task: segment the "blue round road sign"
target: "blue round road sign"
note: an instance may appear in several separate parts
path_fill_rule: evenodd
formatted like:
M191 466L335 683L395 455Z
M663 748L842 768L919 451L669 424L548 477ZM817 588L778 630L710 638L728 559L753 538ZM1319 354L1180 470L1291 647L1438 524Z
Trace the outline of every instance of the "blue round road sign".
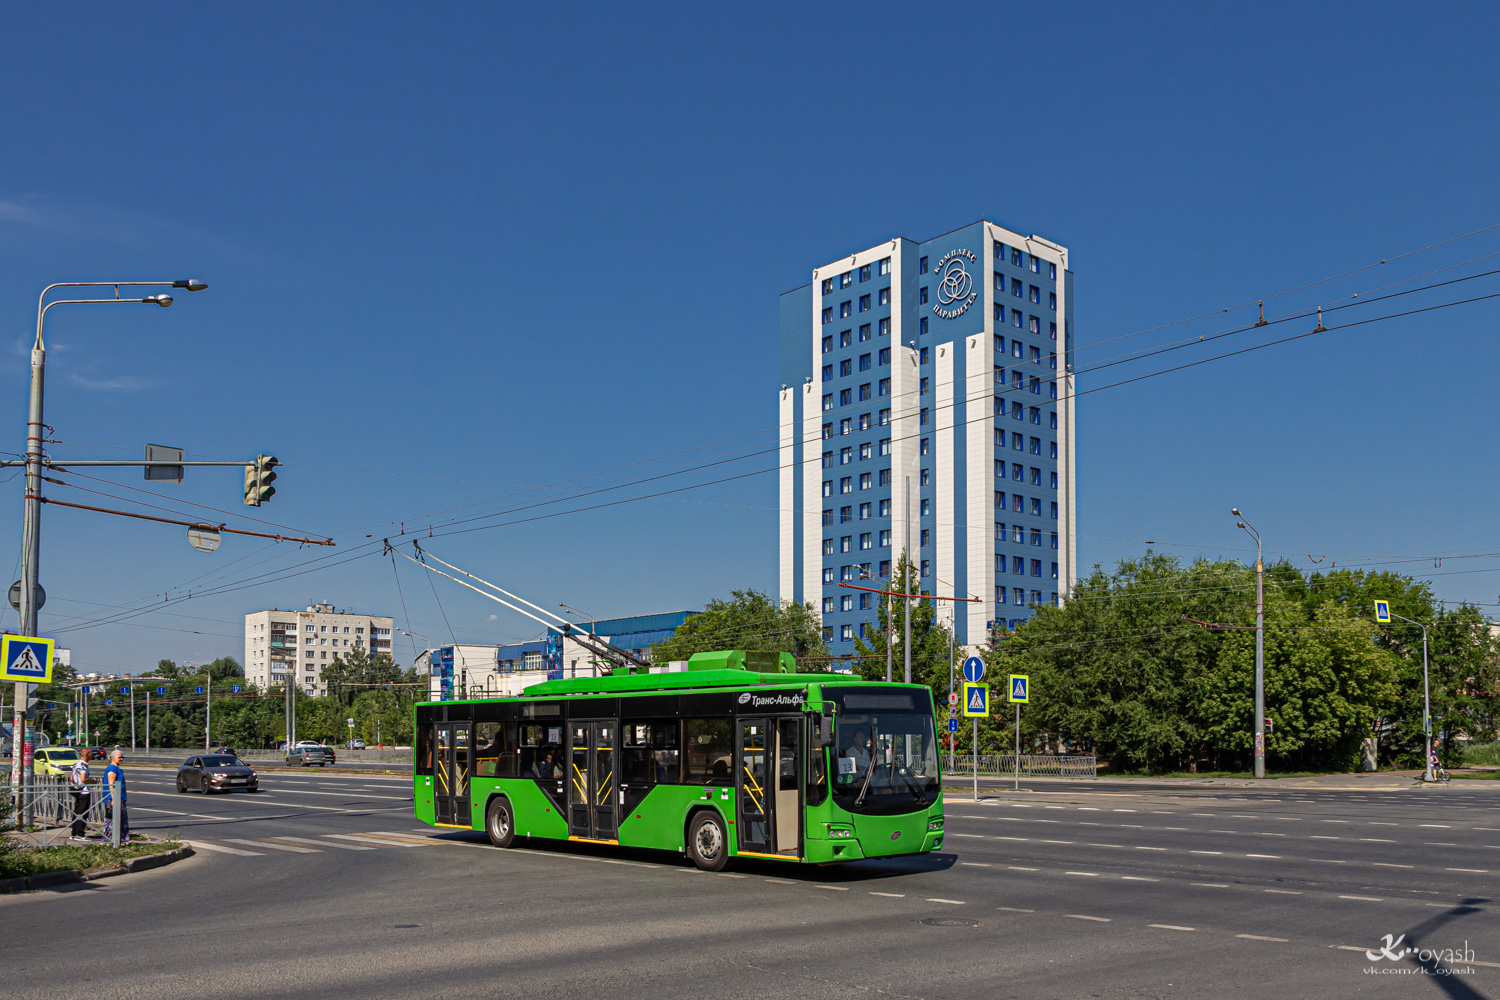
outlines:
M966 681L973 683L980 682L984 673L984 664L981 658L972 655L964 661L963 668L963 675Z

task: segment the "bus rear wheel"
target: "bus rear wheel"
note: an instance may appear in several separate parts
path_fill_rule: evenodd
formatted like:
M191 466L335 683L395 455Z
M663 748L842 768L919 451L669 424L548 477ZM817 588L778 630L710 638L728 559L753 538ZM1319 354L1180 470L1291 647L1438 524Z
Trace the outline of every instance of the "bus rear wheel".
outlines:
M512 807L506 798L496 798L489 803L486 813L486 832L492 844L497 847L508 848L513 844L515 837L515 825Z
M715 872L722 870L728 862L727 838L723 822L715 812L706 810L697 814L690 824L688 840L688 853L695 866L701 870Z

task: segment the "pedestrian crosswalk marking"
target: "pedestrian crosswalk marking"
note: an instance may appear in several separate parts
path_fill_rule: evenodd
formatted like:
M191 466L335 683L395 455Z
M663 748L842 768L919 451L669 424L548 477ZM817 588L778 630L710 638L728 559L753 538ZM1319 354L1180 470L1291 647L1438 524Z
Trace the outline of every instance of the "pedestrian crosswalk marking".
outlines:
M244 839L225 838L226 842L253 847L261 847L276 850L295 853L318 853L317 849L275 843L268 840L261 841Z
M277 839L307 844L311 844L323 847L331 847L341 849L360 851L377 849L370 846L357 846L348 844L334 843L324 840L316 840L308 838L288 836L282 836Z
M201 849L221 853L243 856L265 856L260 852L243 850L203 841L186 841L184 842L195 849Z
M382 840L366 835L345 835L331 834L327 837L364 843L378 844L384 846L388 846L408 848L420 846L416 844L393 840Z

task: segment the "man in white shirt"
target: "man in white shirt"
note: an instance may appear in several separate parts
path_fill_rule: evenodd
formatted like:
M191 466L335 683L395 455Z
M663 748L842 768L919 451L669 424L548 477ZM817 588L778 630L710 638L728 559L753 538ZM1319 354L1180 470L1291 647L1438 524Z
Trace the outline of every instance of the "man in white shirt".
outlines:
M78 761L71 768L69 784L74 801L74 817L71 827L71 840L81 842L94 842L95 838L87 836L86 831L85 818L90 809L91 801L90 785L98 782L90 776L88 761L92 755L89 747L81 747Z

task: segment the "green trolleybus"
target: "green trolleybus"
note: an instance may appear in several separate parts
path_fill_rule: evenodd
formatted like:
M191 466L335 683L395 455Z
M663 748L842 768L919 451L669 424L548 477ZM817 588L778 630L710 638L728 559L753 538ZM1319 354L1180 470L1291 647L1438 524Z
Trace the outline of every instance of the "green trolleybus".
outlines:
M922 685L873 683L838 674L797 674L791 654L722 651L696 654L676 673L619 668L610 676L545 681L515 697L420 703L415 707L414 782L416 818L434 826L484 830L495 845L507 848L519 836L679 851L704 870L721 870L734 856L825 863L928 853L942 847L944 820L931 691Z

